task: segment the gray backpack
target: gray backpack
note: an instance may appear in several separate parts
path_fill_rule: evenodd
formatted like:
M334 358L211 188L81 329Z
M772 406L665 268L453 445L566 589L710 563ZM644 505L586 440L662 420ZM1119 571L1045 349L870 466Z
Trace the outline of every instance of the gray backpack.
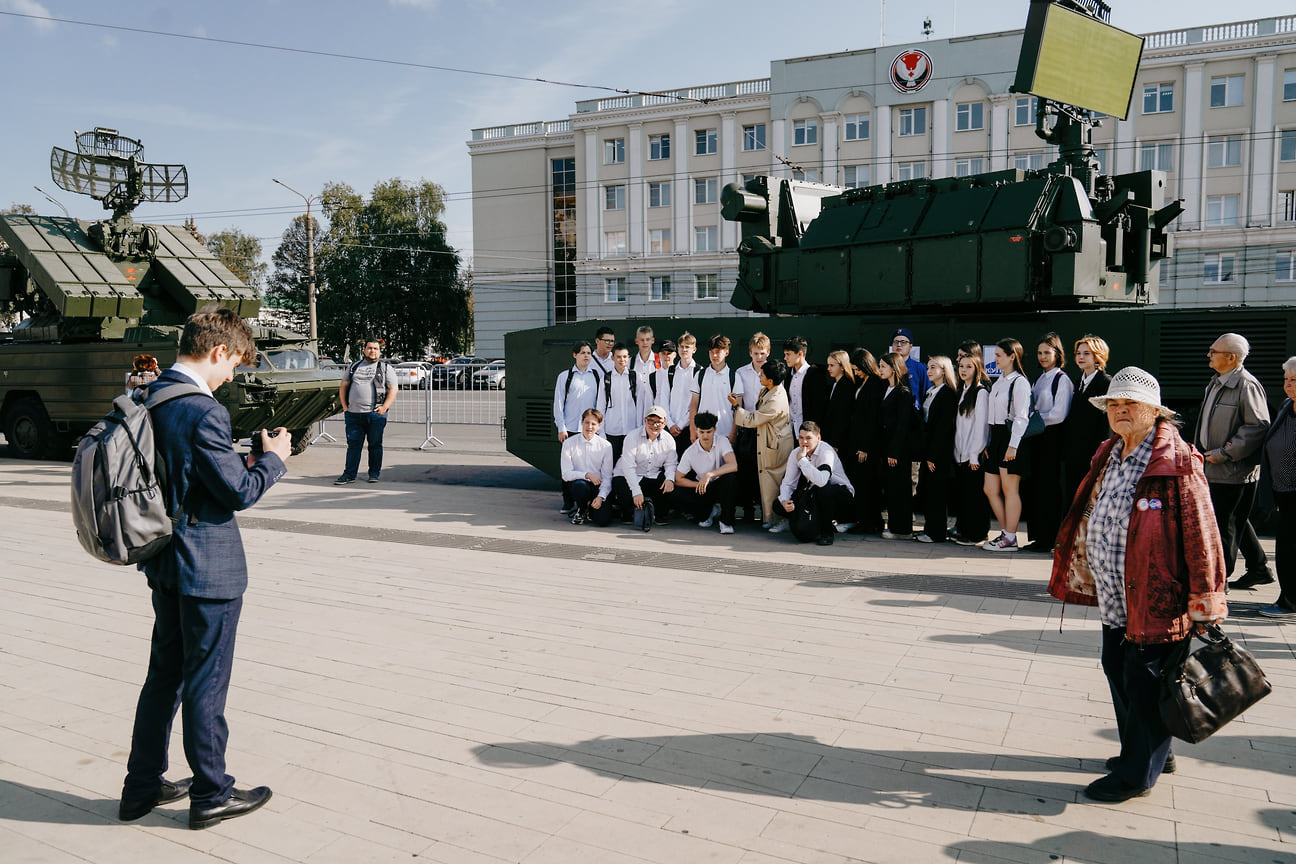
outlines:
M157 457L150 409L174 398L204 393L197 385L174 383L152 396L146 387L115 398L113 409L79 441L72 468L71 485L72 515L78 539L85 550L100 561L122 565L134 564L156 556L170 541L173 531L173 514L167 513L165 464Z

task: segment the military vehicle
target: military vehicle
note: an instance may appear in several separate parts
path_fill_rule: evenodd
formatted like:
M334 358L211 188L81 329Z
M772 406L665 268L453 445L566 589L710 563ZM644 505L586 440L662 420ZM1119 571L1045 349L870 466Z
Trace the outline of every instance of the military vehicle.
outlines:
M1032 355L1036 339L1052 330L1068 345L1086 333L1100 334L1112 345L1111 369L1137 364L1159 377L1165 403L1192 417L1209 376L1204 352L1221 332L1241 332L1253 345L1246 366L1260 371L1274 405L1282 399L1279 365L1296 351L1296 307L1157 310L1159 263L1173 255L1173 235L1165 230L1182 210L1182 202L1165 200L1166 176L1159 170L1104 176L1090 142L1097 115L1127 116L1143 40L1106 24L1111 10L1100 0L1031 0L1013 91L1038 96L1036 135L1058 148L1058 159L1041 170L1006 170L965 177L911 180L852 190L767 176L727 186L721 195L723 218L740 223L739 274L730 302L739 309L768 314L768 318L592 320L515 332L507 336L506 434L509 452L556 476L559 457L552 409L554 381L571 363L571 345L606 324L628 341L637 325L650 325L660 341L689 330L701 343L717 332L732 338L731 367L746 363L746 339L757 330L767 333L776 348L794 334L808 339L814 363L838 348L887 349L894 328L909 327L922 354L951 353L964 338L990 345L1007 336L1017 337Z
M130 213L143 201L176 202L188 196L187 171L183 165L143 163L141 143L104 127L76 135L77 151L53 147L50 172L59 188L101 200L112 217L91 223L71 218L14 214L0 216L0 312L24 316L0 342L0 423L12 455L26 459L66 454L73 442L108 411L113 398L123 392L136 354L151 354L163 369L175 360L182 326L188 315L210 304L233 309L252 324L259 350L256 366L241 367L214 395L229 411L236 440L262 427L287 426L298 452L308 446L312 424L339 411L340 371L319 369L316 344L289 330L256 325L260 299L186 230L178 226L137 224Z

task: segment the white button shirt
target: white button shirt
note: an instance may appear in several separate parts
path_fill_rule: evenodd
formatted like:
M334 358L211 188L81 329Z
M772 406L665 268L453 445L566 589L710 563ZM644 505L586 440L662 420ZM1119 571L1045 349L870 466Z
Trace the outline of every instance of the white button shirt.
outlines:
M814 486L821 487L830 484L845 486L854 496L855 490L845 473L843 464L835 450L830 444L822 440L809 458L798 458L801 451L799 445L790 454L779 497L781 501L791 501L803 474Z
M628 434L624 442L622 455L615 468L615 475L625 479L632 495L641 495L640 479L662 476L673 483L678 462L675 439L664 430L653 440L649 440L643 426Z
M598 475L601 481L598 490L598 496L606 499L610 494L613 473L612 446L606 439L594 434L588 441L582 432L570 436L562 443L560 459L561 479L568 482L585 479L585 475L592 472Z

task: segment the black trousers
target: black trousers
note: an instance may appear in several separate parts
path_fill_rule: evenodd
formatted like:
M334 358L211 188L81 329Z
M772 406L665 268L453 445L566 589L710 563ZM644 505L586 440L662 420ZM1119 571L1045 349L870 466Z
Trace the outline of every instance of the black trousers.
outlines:
M1212 505L1219 530L1226 560L1226 577L1232 578L1239 551L1243 554L1247 572L1264 572L1268 565L1268 560L1250 523L1250 515L1253 508L1258 484L1254 482L1245 484L1233 484L1211 483L1209 487Z
M705 494L698 494L697 489L678 486L672 494L674 506L692 520L701 521L708 517L713 507L718 504L721 509L719 518L721 522L733 526L735 516L735 503L739 485L739 475L731 473L714 478L709 484Z
M925 525L923 530L933 541L944 542L947 538L947 519L952 478L949 463L936 463L936 468L934 472L928 470L927 462L920 462L919 498L924 504Z
M846 472L855 489L854 508L854 520L857 526L855 530L865 533L876 533L882 531L882 489L875 463L876 455L866 462L860 463L853 452L845 461Z
M960 463L955 466L955 479L957 490L956 531L960 537L980 541L986 538L989 531L991 513L988 500L984 491L984 470L971 471L970 463Z
M612 448L613 462L614 467L619 460L622 454L625 435L607 435L607 439Z
M738 481L736 496L736 504L747 508L760 507L761 501L756 444L757 430L740 426L735 436L734 449L738 469L737 473ZM726 524L730 524L726 519Z
M912 463L904 459L898 460L896 466L890 466L884 456L876 455L871 458L879 458L879 467L885 486L885 499L887 507L887 527L893 534L912 534L913 508Z
M653 501L658 519L665 519L671 502L671 495L661 491L666 478L661 476L650 478L640 478L640 487L642 494ZM620 476L615 476L613 480L612 499L623 520L629 521L633 516L636 507L633 500L633 496L626 480Z
M1275 492L1274 497L1279 517L1279 525L1277 529L1275 559L1277 575L1281 590L1279 600L1289 607L1296 608L1296 492Z
M1069 500L1064 501L1062 474L1062 456L1063 430L1061 424L1048 427L1034 439L1030 454L1032 461L1031 475L1029 479L1028 509L1024 510L1032 542L1039 543L1051 548L1054 544L1059 528L1063 507L1069 505Z
M1171 749L1171 736L1161 719L1158 707L1161 668L1165 658L1179 643L1173 642L1141 646L1126 640L1126 630L1122 627L1110 627L1104 624L1102 628L1102 665L1112 697L1121 749L1115 773L1125 782L1140 788L1150 788L1155 785Z
M582 510L590 520L601 527L605 527L611 523L612 517L612 504L610 500L605 500L599 508L591 508L590 504L597 495L599 488L587 480L582 479L574 481L563 481L564 497L570 497L574 505Z
M812 492L817 512L817 533L821 536L834 534L834 521L848 521L854 509L854 503L849 490L844 486L830 483L816 489L807 489L794 495L795 512L786 515L794 522L793 532L801 542L807 542L814 538L799 536L796 524L804 519L805 505L811 499L808 493Z

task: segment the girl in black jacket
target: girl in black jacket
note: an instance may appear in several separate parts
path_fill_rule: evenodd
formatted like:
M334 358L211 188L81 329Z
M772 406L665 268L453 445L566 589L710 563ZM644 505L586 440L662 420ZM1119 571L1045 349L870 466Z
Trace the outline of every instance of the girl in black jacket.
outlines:
M1081 480L1085 477L1098 446L1112 434L1105 413L1092 405L1089 400L1094 397L1106 396L1112 378L1104 371L1109 357L1109 347L1102 338L1087 333L1074 343L1074 359L1081 372L1063 427L1062 465L1063 469L1062 506L1064 511L1069 507Z
M886 386L879 377L876 361L870 351L858 347L852 354L852 362L858 386L853 399L850 430L851 442L848 452L842 454L852 483L856 491L856 524L850 531L857 534L876 534L883 530L882 515L882 491L881 478L876 467L876 431L881 402Z
M878 361L879 376L886 387L881 403L877 424L876 453L869 456L877 460L876 469L883 478L888 515L888 529L882 532L883 539L909 539L912 535L912 490L910 444L910 433L918 431L911 426L914 410L913 397L908 385L908 376L905 358L892 351Z
M851 418L857 384L849 355L842 349L829 354L826 364L829 377L827 401L821 426L823 440L829 443L846 462L843 454L849 453L851 438L850 434Z
M955 426L957 411L956 381L952 362L948 356L934 355L929 358L927 372L931 383L924 398L923 408L924 424L923 442L924 454L920 467L919 498L924 502L925 530L914 539L924 543L943 542L947 539L947 516L953 465Z

